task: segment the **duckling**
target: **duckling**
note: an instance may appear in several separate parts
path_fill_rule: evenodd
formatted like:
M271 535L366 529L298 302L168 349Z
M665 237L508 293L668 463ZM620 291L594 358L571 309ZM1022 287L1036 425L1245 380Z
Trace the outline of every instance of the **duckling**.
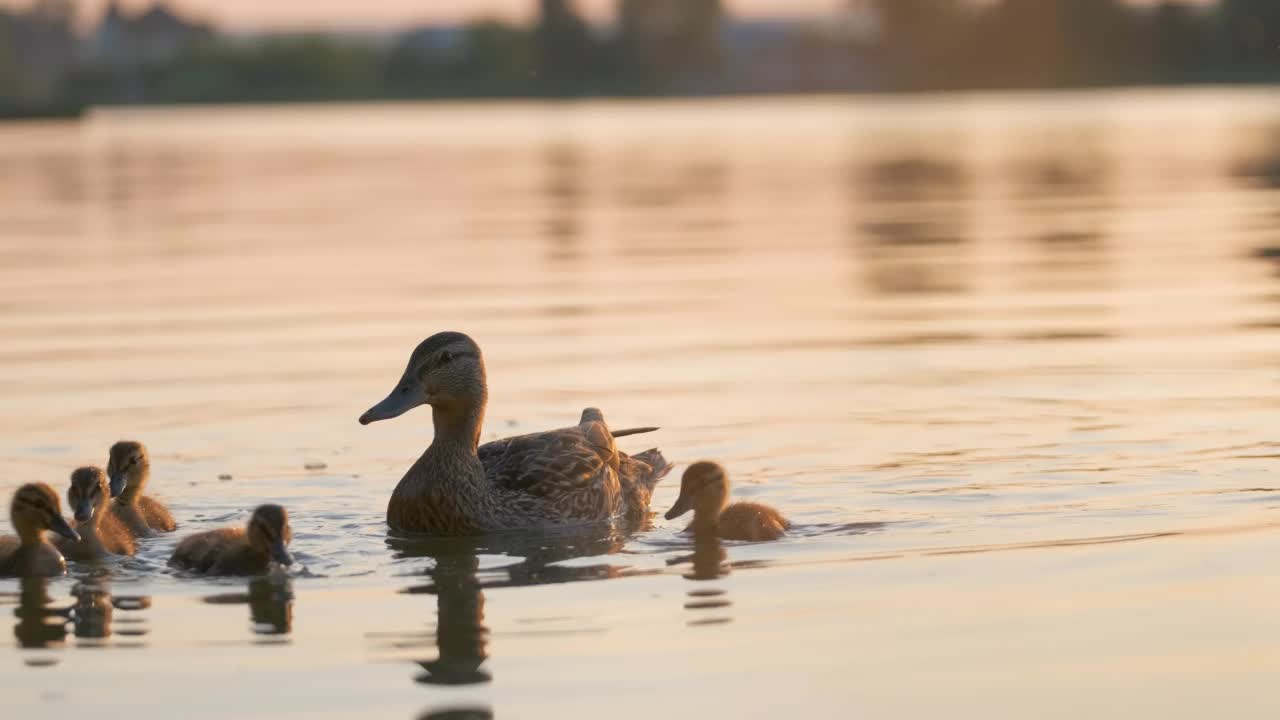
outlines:
M730 482L724 468L714 462L700 461L690 466L683 474L680 493L675 504L664 516L671 520L693 509L695 517L686 530L700 536L709 535L731 540L773 540L782 537L791 524L775 509L758 503L740 502L728 505Z
M291 531L286 510L278 505L268 504L257 507L250 519L246 529L226 528L197 533L182 540L177 546L169 561L171 566L214 575L254 575L266 572L272 562L287 566L292 564L292 559L286 547L291 541Z
M47 529L74 541L79 540L79 535L61 515L60 500L54 490L44 482L23 485L14 494L11 506L11 521L18 535L0 537L0 576L51 576L64 574L66 567L64 558L54 546L47 542L44 535Z
M75 526L82 539L76 542L59 538L57 545L67 559L86 561L100 560L109 555L133 555L136 551L136 543L132 534L117 516L107 511L110 493L106 474L100 467L89 466L77 469L71 475L71 483L67 493L67 500L75 521Z
M176 523L168 509L156 499L142 494L150 476L149 456L144 445L134 441L119 441L111 447L107 469L112 497L117 498L109 509L129 530L135 537L148 537L155 532L173 532L176 528Z

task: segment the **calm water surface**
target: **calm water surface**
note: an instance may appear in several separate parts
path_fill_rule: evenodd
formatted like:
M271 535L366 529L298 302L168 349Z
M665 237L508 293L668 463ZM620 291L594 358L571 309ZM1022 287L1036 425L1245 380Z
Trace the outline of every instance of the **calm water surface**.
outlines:
M133 436L153 448L154 487L188 532L244 521L253 504L277 500L292 509L298 563L286 577L208 582L164 569L176 537L149 540L139 556L51 581L0 581L12 642L0 644L0 694L7 708L156 717L907 717L1275 717L1280 656L1280 240L1280 94L1253 90L646 104L387 106L101 112L78 124L0 125L0 494L37 479L64 488L75 465L104 462L111 441ZM572 424L583 406L600 405L614 426L661 425L662 431L621 441L632 452L656 444L680 464L654 497L659 513L673 502L684 463L709 456L729 466L739 496L776 503L798 526L784 542L696 547L659 516L647 531L436 542L389 537L381 518L392 487L431 437L429 412L361 428L355 418L390 388L415 342L442 328L469 331L486 351L491 383L487 438Z

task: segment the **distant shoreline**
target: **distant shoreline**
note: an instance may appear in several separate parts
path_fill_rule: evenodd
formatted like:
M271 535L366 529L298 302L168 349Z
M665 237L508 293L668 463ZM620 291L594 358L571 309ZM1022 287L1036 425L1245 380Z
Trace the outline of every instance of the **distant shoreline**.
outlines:
M633 94L565 96L522 95L403 97L368 97L294 98L159 102L85 104L59 103L22 105L0 105L0 123L48 120L76 120L85 118L94 111L237 107L356 105L401 105L462 103L475 104L529 103L543 105L568 105L598 102L644 103L653 102L697 102L702 101L813 98L908 98L913 97L1082 93L1142 90L1179 90L1280 89L1280 83L1257 80L1233 82L1116 84L1063 87L989 87L922 89L881 89L764 93L736 92L693 94L640 95Z

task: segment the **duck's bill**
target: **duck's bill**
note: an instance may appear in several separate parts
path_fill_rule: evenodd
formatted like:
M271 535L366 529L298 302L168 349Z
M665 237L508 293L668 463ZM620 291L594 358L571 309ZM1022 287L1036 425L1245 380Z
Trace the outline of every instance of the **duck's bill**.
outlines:
M293 559L283 542L277 542L272 544L270 551L271 560L284 566L292 565Z
M121 494L126 485L126 479L123 473L120 473L109 476L109 488L111 497L116 497Z
M378 421L394 418L424 403L421 393L416 388L400 384L383 400L366 411L359 419L360 424L365 425Z
M691 501L688 497L681 495L673 506L666 513L664 517L669 520L674 519L686 513L692 508Z
M92 519L94 512L94 508L91 502L85 500L76 505L74 512L74 517L77 523L85 523Z
M60 515L54 515L50 522L50 530L74 542L79 542L81 538L78 532L70 526L64 518Z

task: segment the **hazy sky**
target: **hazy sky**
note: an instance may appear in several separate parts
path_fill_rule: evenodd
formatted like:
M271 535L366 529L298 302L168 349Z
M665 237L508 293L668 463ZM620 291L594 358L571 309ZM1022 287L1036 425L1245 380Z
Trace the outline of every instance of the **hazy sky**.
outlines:
M241 29L295 27L386 27L426 21L447 22L483 15L498 15L514 18L531 16L536 0L363 0L359 2L348 0L170 0L171 6L222 25ZM735 15L780 15L825 14L846 4L844 0L728 0L727 5ZM599 17L607 16L616 5L616 0L577 0L576 5L583 11ZM108 0L80 0L79 5L88 17L97 18ZM123 0L123 6L134 8L152 4L146 0ZM26 5L25 0L0 0L0 5Z

